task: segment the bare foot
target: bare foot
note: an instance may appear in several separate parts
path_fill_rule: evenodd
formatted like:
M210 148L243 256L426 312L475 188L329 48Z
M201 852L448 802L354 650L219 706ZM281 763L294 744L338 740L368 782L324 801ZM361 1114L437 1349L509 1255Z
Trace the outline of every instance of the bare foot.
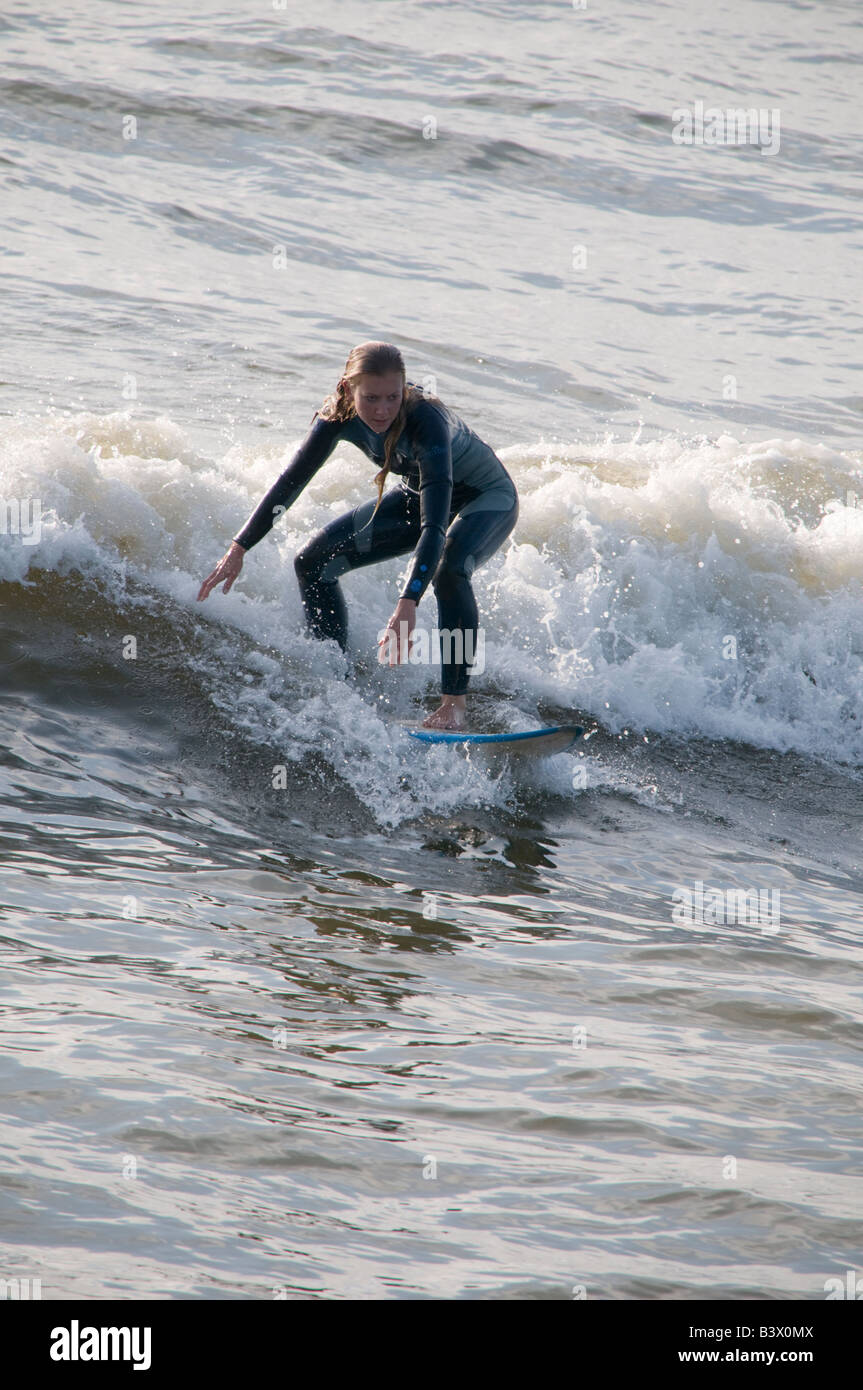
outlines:
M426 717L423 721L423 727L450 730L464 729L466 721L466 696L444 696L438 709Z

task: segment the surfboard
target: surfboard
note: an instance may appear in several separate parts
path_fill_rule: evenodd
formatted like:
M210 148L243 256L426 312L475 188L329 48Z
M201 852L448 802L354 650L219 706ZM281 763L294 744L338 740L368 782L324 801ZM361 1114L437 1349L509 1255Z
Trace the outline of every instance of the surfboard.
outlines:
M491 752L502 752L545 756L563 751L571 747L584 733L584 728L577 726L546 726L534 730L512 733L486 734L432 729L407 729L410 736L424 743L432 745L457 745L469 748L479 746Z

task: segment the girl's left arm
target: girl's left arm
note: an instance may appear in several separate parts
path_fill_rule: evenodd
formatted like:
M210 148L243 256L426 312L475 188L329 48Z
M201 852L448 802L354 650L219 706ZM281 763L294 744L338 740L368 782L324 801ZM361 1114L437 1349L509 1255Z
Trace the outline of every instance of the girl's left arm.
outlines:
M419 602L433 578L443 551L448 526L453 484L451 438L447 424L437 411L428 410L418 427L413 442L420 468L420 505L421 531L410 570L401 598Z

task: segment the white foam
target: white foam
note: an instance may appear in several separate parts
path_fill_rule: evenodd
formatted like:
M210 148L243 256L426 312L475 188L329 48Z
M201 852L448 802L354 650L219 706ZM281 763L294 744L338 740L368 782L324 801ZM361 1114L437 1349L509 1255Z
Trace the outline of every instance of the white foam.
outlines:
M474 685L508 691L530 715L541 698L586 711L611 729L702 735L858 762L863 758L859 685L863 509L847 505L849 491L863 495L861 459L796 439L743 444L724 435L715 441L602 442L584 446L536 445L500 451L519 488L522 509L514 538L477 573L475 585L486 636L486 672ZM0 425L1 497L39 498L43 520L38 545L5 535L0 546L0 578L37 583L40 571L81 572L120 594L128 573L208 624L213 633L210 677L215 701L252 737L282 744L286 759L321 749L381 824L479 799L502 805L512 795L517 769L497 778L446 750L420 751L345 680L346 660L335 646L307 638L291 559L306 540L328 521L374 494L373 465L349 445L339 448L269 535L249 554L239 586L196 605L197 590L251 510L286 465L296 447L235 445L220 459L201 456L171 420L146 421L121 413L9 418ZM409 556L348 574L342 581L350 612L351 654L373 665L377 634L393 610ZM374 677L403 714L418 697L439 690L439 667L406 666ZM560 791L562 759L529 774ZM419 621L431 629L438 618L431 590L419 609Z

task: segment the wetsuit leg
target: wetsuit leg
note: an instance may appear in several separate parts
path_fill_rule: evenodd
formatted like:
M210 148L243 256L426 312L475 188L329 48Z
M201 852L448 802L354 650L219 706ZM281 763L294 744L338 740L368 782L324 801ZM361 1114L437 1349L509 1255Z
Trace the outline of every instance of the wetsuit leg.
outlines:
M347 608L337 579L347 571L411 552L415 548L420 532L419 505L404 488L396 487L386 493L371 524L376 496L330 523L295 556L294 564L309 630L315 637L335 639L344 651L347 643Z
M438 624L440 632L461 630L464 635L460 644L441 638L442 670L442 695L466 694L470 672L467 661L446 660L457 655L475 657L479 621L477 605L471 584L471 577L476 568L495 552L515 527L518 515L517 496L509 509L481 509L480 498L475 499L468 515L459 514L449 527L442 557L433 582L438 604Z

